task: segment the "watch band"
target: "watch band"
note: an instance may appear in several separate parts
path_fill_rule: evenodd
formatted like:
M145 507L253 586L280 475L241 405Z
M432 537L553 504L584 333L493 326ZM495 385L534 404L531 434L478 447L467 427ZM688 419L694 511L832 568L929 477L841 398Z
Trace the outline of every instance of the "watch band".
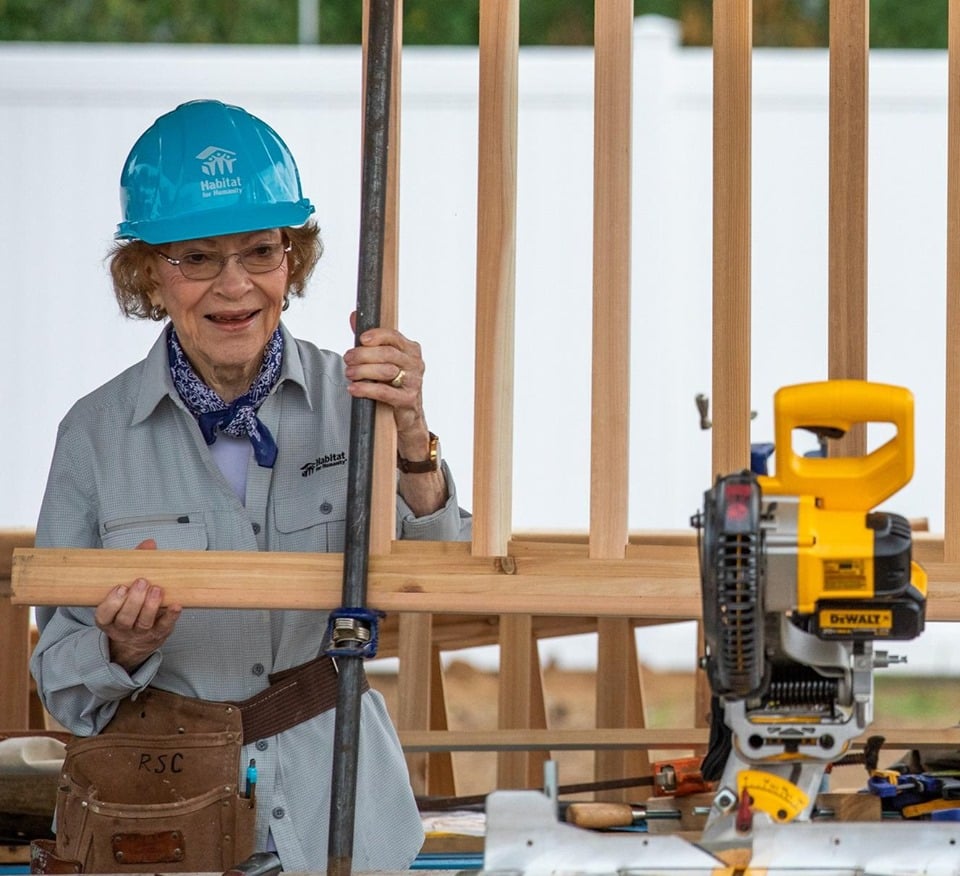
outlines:
M397 452L397 466L400 471L404 473L424 473L437 471L440 467L440 458L439 441L438 436L429 431L429 449L427 458L419 461L412 461L404 458Z

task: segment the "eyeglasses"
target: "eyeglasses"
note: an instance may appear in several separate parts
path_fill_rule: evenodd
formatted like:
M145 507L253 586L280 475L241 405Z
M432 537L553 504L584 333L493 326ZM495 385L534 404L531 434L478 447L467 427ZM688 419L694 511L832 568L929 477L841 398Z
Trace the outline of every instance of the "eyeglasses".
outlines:
M238 252L230 253L222 256L214 252L194 251L188 252L178 259L172 258L161 252L156 252L170 264L177 267L185 278L196 280L212 280L221 273L228 259L236 256L246 271L251 274L261 274L275 270L280 266L286 254L291 251L292 244L277 242L259 244Z

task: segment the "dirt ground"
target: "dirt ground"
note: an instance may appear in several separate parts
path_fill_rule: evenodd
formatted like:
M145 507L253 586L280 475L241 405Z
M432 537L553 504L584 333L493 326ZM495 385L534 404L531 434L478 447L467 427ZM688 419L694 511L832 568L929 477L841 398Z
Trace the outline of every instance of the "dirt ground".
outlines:
M960 721L960 679L879 675L875 677L875 722L886 727L949 727ZM476 730L495 729L497 720L497 674L455 661L445 669L445 690L450 730ZM554 729L587 729L594 726L595 682L593 673L564 671L547 665L543 672L549 728ZM693 725L695 680L692 673L662 673L642 668L647 727L684 727ZM458 752L453 755L458 794L486 793L496 786L496 763L494 753ZM561 784L589 781L593 778L593 752L555 752ZM396 675L371 673L371 684L383 693L392 715L396 716ZM857 788L865 778L862 767L845 767L831 784L838 788ZM681 752L650 752L653 758L678 756ZM888 763L900 756L898 752L890 751Z

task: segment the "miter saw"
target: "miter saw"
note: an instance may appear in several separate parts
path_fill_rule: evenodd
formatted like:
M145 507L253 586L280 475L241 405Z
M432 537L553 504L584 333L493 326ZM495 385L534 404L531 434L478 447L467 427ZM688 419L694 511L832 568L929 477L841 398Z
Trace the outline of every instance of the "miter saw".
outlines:
M879 642L913 639L924 630L926 574L911 558L911 528L901 515L872 510L908 482L913 470L913 396L903 388L860 381L830 381L782 388L775 396L776 475L767 477L747 471L719 477L692 522L699 530L705 652L702 664L729 733L729 751L704 836L707 841L742 835L756 816L777 823L810 819L827 768L842 757L872 721L874 670L896 660L874 646ZM856 424L891 423L896 434L864 457L805 457L794 452L794 432L807 429L820 439L840 437Z
M729 741L705 828L699 839L638 833L598 834L558 821L556 799L536 791L497 791L487 797L484 871L537 876L580 873L640 876L734 876L760 872L780 876L960 876L960 823L921 821L833 822L812 817L824 775L872 722L873 670L894 661L877 643L916 638L924 627L927 576L912 559L911 528L903 517L873 510L910 480L913 467L913 401L903 388L857 381L830 381L782 388L775 396L776 475L762 477L747 471L718 478L693 522L699 531L705 649L703 662ZM819 438L838 438L856 424L892 425L895 435L863 457L806 457L793 452L794 431L807 428Z

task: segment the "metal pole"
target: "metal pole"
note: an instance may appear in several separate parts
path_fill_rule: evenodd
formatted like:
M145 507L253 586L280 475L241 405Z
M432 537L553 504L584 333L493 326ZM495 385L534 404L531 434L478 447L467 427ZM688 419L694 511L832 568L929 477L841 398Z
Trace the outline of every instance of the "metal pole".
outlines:
M379 325L383 269L393 33L394 0L371 0L368 27L361 202L361 217L356 330L357 339L365 331ZM350 876L352 865L363 666L359 640L354 655L339 658L338 704L336 708L327 871L330 876ZM365 608L366 601L373 457L375 401L355 398L352 403L343 576L342 606L346 608Z

